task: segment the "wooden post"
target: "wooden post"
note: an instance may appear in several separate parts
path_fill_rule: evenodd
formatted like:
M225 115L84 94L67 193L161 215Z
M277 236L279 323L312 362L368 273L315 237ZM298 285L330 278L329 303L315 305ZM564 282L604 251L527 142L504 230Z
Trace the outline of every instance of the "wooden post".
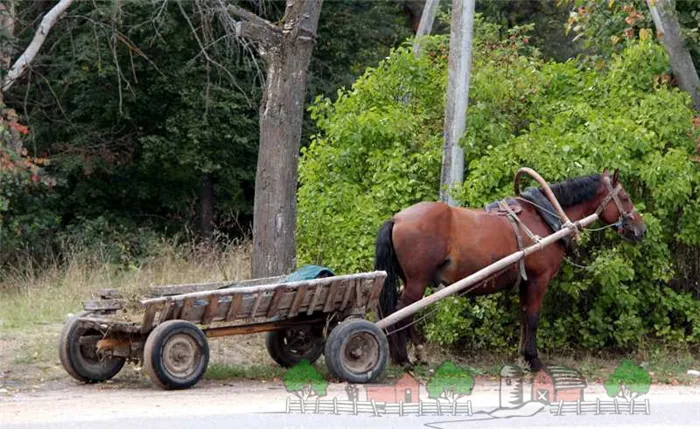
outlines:
M558 409L557 415L561 416L562 414L563 404L563 400L560 400L559 404Z
M374 415L376 416L380 415L378 413L378 410L374 399L372 399L371 402L372 408L373 406Z
M620 414L619 410L619 406L618 403L617 398L614 398L614 402L615 414Z
M633 398L630 402L630 408L629 413L630 415L634 414L634 400Z
M600 399L598 398L596 398L596 415L599 415L600 413Z
M423 401L421 400L419 400L419 416L422 416L423 414L423 409L422 404L423 406Z
M422 11L419 26L415 36L413 47L413 52L416 59L420 54L422 38L430 34L435 18L439 4L439 0L426 0L425 4Z
M467 412L468 416L472 416L472 412L473 413L471 400L468 400L467 405Z
M464 165L464 151L458 142L466 130L466 115L468 102L474 16L475 0L452 0L452 19L451 26L447 95L445 113L444 139L441 177L440 200L453 206L457 203L449 195L449 190L456 184L463 181Z
M403 401L399 401L399 416L403 416L404 414L403 405Z
M650 415L650 403L648 398L646 398L645 401L645 413L646 415Z
M333 410L334 414L338 414L337 399L335 396L333 399Z
M579 398L576 402L577 406L577 415L581 415L581 401Z
M353 398L353 415L358 415L357 406L357 397Z
M457 413L457 403L456 399L453 403L453 415L456 415Z

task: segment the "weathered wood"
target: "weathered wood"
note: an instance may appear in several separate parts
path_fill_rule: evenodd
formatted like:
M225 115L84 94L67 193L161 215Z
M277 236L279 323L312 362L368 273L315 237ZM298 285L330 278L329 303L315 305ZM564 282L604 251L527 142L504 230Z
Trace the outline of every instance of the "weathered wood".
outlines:
M183 300L182 308L181 308L179 317L184 320L190 320L193 305L194 305L195 300L192 298L187 298Z
M325 312L329 312L334 309L336 300L336 296L338 292L339 286L339 282L332 282L329 290L327 294L323 310Z
M322 291L323 291L323 285L321 284L317 284L314 293L313 298L307 310L307 315L311 315L313 313L318 302Z
M248 319L248 320L252 320L255 316L259 306L264 296L264 292L259 292L256 299L254 304L249 314Z
M209 302L205 311L201 324L206 325L210 324L214 318L217 314L219 303L219 297L213 297Z
M362 289L361 284L361 280L358 280L355 285L356 298L355 301L355 307L361 307L364 305Z
M100 298L109 299L122 298L121 292L117 289L100 289L96 291L96 295L100 297Z
M213 296L229 296L235 293L252 294L260 292L269 292L274 290L283 285L289 289L293 289L305 286L312 288L319 284L326 286L331 284L334 281L338 281L343 282L356 279L374 278L378 276L386 277L386 273L382 271L375 271L375 272L338 276L296 282L268 284L264 285L203 291L169 296L165 296L141 300L141 304L144 306L159 302L163 302L173 300L181 300L189 297L207 299Z
M88 316L79 318L81 327L88 329L95 329L101 331L109 330L115 332L120 332L134 334L140 333L142 325L135 322L114 321L113 319L105 318L96 318Z
M232 296L232 300L225 318L226 321L230 321L234 320L237 314L241 304L242 300L242 294L236 294Z
M152 327L155 316L159 306L155 304L148 306L144 314L143 322L141 328L141 332L145 333L150 331Z
M562 229L542 239L538 242L520 251L511 254L491 264L455 283L405 307L380 320L375 324L381 329L385 329L408 316L412 315L443 298L479 284L483 280L497 272L507 267L516 263L521 259L544 248L545 247L556 242L562 238L572 234L572 229L566 228ZM578 229L585 227L597 221L598 215L594 213L575 223Z
M153 297L178 295L197 292L238 288L272 284L279 284L287 276L275 276L270 277L241 281L208 282L204 283L178 284L151 286L146 289L146 293Z
M266 322L224 327L208 328L203 329L203 330L207 337L217 337L233 335L242 335L276 330L290 327L311 325L324 322L326 317L319 317L319 318L308 320L302 320L290 319L273 322Z
M352 282L348 282L344 285L345 289L343 300L341 305L340 310L343 311L346 309L348 304L350 300L350 297L354 289L353 284L354 286L354 281Z
M96 300L91 300L83 302L83 306L84 310L89 311L98 311L115 310L119 310L123 308L124 301L116 299L100 299Z
M266 315L269 318L277 315L277 311L282 297L285 293L289 291L289 289L285 287L280 287L275 291Z
M306 287L299 287L296 291L293 301L288 314L288 317L295 317L298 313L307 289Z

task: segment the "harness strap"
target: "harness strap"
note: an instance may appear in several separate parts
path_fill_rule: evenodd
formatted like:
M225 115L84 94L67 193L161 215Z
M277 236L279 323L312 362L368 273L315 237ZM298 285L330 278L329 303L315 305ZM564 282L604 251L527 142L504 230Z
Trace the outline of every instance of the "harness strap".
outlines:
M524 248L522 235L519 228L523 227L528 235L533 238L531 231L523 224L519 220L517 216L508 205L506 201L500 200L498 203L501 209L507 212L507 218L513 228L516 238L518 250L522 250ZM519 262L519 275L516 283L514 287L518 287L523 279L527 281L527 276L524 263L524 257Z

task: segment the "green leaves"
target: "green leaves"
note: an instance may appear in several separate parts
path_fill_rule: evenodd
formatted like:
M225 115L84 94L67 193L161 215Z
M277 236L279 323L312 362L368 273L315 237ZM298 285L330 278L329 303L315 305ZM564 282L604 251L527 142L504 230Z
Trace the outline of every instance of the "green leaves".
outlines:
M430 398L435 399L446 399L451 403L466 395L470 395L474 386L474 378L468 370L458 367L453 362L445 362L435 370L435 372L431 377L426 386Z
M651 384L651 378L648 373L644 368L637 366L630 360L623 360L620 364L609 378L605 381L604 386L607 394L611 397L621 397L627 400L631 400L648 392Z
M283 382L288 392L293 393L305 399L313 395L320 397L325 396L328 383L318 371L306 360L302 360L301 362L288 369L283 376Z

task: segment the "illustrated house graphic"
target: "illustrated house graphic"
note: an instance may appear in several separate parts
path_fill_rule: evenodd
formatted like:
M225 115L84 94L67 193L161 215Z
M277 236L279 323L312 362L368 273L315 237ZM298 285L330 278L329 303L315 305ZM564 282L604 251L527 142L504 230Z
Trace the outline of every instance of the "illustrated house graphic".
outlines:
M578 371L573 369L564 367L552 366L538 372L535 376L532 385L532 400L547 403L553 403L561 401L575 401L579 400L583 401L583 392L587 385L585 380Z
M367 400L369 401L374 400L378 402L397 403L401 402L406 403L415 403L419 402L419 397L420 383L409 374L404 374L394 385L370 386L366 386Z

